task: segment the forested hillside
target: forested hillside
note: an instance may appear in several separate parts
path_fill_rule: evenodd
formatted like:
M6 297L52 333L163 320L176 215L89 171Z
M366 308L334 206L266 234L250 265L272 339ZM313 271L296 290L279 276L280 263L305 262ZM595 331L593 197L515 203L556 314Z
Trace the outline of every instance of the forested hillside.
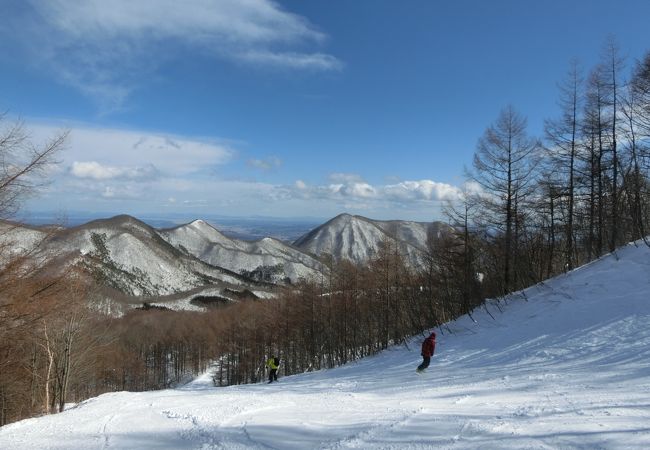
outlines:
M638 242L590 264L497 300L491 300L467 314L436 329L438 342L431 365L424 374L416 374L422 336L416 336L377 355L334 369L288 376L292 355L282 353L280 381L269 385L265 382L220 388L214 386L213 379L219 376L219 364L211 365L202 376L179 388L148 392L114 392L87 400L60 414L26 420L0 428L0 447L15 450L41 448L58 449L208 448L365 449L497 448L502 449L543 448L573 448L641 449L650 447L650 308L647 273L650 262L650 248Z

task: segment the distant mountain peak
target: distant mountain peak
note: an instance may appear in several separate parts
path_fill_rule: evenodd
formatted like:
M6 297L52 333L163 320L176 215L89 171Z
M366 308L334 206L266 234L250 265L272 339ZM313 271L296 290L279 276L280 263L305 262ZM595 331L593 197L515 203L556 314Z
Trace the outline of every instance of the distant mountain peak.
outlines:
M201 219L197 219L185 225L186 226L190 226L196 228L200 230L204 230L206 229L218 231L216 228L207 222Z
M217 229L209 223L201 219L197 219L187 223L171 228L157 230L163 235L171 233L181 233L198 235L210 241L217 241L221 242L231 240L225 236Z
M143 226L148 228L152 228L144 222L132 216L126 214L122 214L107 218L97 219L80 226L80 227L91 226L123 226L134 225Z
M364 263L375 256L384 242L394 243L399 248L409 265L416 267L423 265L423 258L429 232L432 227L440 228L440 223L416 222L396 220L388 221L373 220L362 216L344 213L338 215L324 224L312 230L295 241L293 245L304 251L315 255L330 254L337 260L346 259L358 263Z
M355 221L367 221L371 220L363 216L350 214L348 213L341 213L326 223L326 224L330 223L343 222L347 223Z

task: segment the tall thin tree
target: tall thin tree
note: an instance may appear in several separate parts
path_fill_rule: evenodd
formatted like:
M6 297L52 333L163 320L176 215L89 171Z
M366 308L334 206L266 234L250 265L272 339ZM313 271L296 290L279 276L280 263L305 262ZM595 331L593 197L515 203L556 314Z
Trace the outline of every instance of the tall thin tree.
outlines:
M567 214L565 228L565 268L569 270L573 269L575 260L574 237L574 219L576 164L576 158L578 150L578 131L582 78L577 60L572 60L566 79L559 86L560 92L559 105L561 109L561 114L559 118L545 121L546 150L547 154L554 163L554 167L563 179L567 206Z
M536 153L539 148L539 141L529 137L526 130L527 126L527 119L516 111L511 104L502 110L494 124L488 127L479 141L473 160L473 170L467 175L481 187L483 191L474 195L474 201L481 206L481 216L477 218L490 232L503 242L501 251L502 267L502 293L506 293L515 288L513 281L513 261L519 243L515 241L516 211L519 203L524 203L533 191L534 179L533 173L536 166Z

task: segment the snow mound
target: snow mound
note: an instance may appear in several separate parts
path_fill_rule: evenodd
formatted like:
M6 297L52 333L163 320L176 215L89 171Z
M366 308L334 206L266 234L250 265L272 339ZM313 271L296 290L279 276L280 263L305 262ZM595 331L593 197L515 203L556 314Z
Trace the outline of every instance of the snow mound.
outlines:
M650 448L650 248L632 245L574 271L482 307L438 330L438 347L428 372L420 377L413 372L419 361L419 338L371 358L333 370L280 378L279 383L213 388L208 373L180 389L141 393L110 393L89 400L62 414L23 421L0 428L0 448L22 449L179 448L267 448L298 449L321 448L395 449L558 448Z

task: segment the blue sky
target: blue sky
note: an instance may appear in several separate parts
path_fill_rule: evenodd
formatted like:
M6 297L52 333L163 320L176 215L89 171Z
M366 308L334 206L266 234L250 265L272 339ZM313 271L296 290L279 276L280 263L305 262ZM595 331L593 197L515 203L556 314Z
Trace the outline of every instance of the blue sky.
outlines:
M607 35L614 34L630 66L650 48L650 1L606 1L384 1L152 0L0 0L0 62L0 109L23 118L37 143L64 127L71 131L70 141L51 174L52 183L26 205L28 211L83 211L99 213L217 215L328 218L344 211L376 218L427 220L438 218L441 201L455 198L463 182L463 167L470 165L477 140L507 103L528 117L530 134L541 135L543 120L557 115L557 87L575 56L588 71L597 63Z

